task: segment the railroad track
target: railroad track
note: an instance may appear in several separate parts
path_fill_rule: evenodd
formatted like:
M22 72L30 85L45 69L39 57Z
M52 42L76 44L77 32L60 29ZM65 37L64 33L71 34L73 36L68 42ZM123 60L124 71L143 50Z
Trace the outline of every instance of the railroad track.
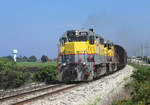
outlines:
M84 83L79 83L81 84L72 84L68 85L64 84L60 84L52 86L46 87L47 88L42 88L40 89L27 92L11 96L3 98L0 99L0 104L3 105L21 105L26 104L30 102L38 100L44 98L48 96L50 96L54 94L56 94L62 92L66 90L68 90L75 87L80 86ZM31 94L32 96L32 97L30 96ZM43 93L45 94L40 94Z
M20 89L16 90L14 90L5 92L1 91L3 92L0 92L0 99L4 97L6 97L18 94L22 93L33 90L39 89L45 87L49 86L45 84L43 84L41 85L34 86L32 87L33 86L29 87L25 88L27 87L23 88Z
M42 99L46 97L51 96L55 94L57 94L66 90L72 89L72 88L87 84L87 82L82 83L74 84L67 85L64 83L62 83L57 85L44 87L45 88L40 87L42 88L26 92L20 94L14 95L8 97L0 98L0 105L20 105L27 104L34 101ZM90 83L93 82L95 82L101 78L99 78L94 81L90 81ZM29 95L33 95L32 97ZM43 94L40 93L45 93ZM57 88L59 89L56 89ZM52 91L49 91L50 90Z
M36 93L48 91L48 90L53 89L55 88L64 86L66 84L57 84L59 85L49 86L45 87L45 86L35 90L33 90L26 92L14 95L6 97L0 99L0 104L2 105L7 102L8 103L12 104L14 100L19 100L21 96L21 99L23 96L23 98L33 94L37 94Z

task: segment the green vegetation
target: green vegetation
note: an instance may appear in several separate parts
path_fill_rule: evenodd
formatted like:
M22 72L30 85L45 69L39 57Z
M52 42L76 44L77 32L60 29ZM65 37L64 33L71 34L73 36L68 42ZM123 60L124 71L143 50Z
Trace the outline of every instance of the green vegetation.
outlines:
M34 56L30 56L28 60L28 62L36 62L37 60L38 59Z
M4 89L15 88L19 87L23 85L29 81L30 81L30 77L32 75L23 68L21 68L17 66L16 65L16 64L12 62L7 61L9 60L4 59L0 59L0 89Z
M41 58L42 63L43 62L46 62L50 59L45 55L44 54Z
M47 66L56 66L58 64L55 62L48 62L44 63L38 62L19 62L18 61L17 66L22 67L37 67L41 68Z
M142 66L135 64L129 64L135 68L135 71L134 71L132 76L131 76L133 79L134 80L125 87L129 89L133 92L131 92L131 97L130 99L126 99L120 100L116 102L113 102L112 105L146 105L150 104L150 66Z
M101 100L102 99L98 96L93 100L95 101L91 101L87 104L90 105L97 105Z
M55 62L49 63L51 62L47 63L33 62L18 62L20 63L11 62L6 59L0 59L0 89L4 89L17 88L26 84L33 82L48 82L52 81L57 80L56 62L55 64ZM38 71L34 72L30 72L32 71L28 70L28 67L37 67L38 69Z
M37 72L36 72L34 76L36 77L34 77L36 81L44 82L48 82L52 81L57 80L57 73L56 68L57 70L56 66L52 65L50 66L46 66L42 68Z

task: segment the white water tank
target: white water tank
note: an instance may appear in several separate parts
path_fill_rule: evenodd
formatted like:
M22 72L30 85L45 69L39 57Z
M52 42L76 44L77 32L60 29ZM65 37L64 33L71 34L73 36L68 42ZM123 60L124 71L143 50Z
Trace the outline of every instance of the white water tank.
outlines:
M16 62L17 55L18 51L19 50L15 49L12 51L14 60Z
M13 51L13 54L17 54L18 52L17 48L16 50L15 48Z

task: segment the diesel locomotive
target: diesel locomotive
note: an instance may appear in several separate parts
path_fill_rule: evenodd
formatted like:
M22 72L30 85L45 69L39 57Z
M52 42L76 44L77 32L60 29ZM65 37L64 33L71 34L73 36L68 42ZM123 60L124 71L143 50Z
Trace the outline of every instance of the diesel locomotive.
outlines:
M64 33L61 37L59 41L60 43L58 49L58 59L57 64L58 76L58 80L61 81L89 81L101 76L102 75L110 73L114 73L113 72L121 69L126 66L127 60L127 54L123 47L119 46L121 45L116 45L112 43L112 42L108 40L104 40L104 38L94 32L93 29L81 29L79 30L69 30Z

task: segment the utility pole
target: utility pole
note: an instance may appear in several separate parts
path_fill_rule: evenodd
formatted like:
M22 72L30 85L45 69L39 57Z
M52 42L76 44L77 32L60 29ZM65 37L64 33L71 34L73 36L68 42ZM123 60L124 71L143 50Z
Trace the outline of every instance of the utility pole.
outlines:
M149 46L145 46L146 50L146 56L149 56L149 49L150 47Z
M148 63L149 50L150 47L148 46L143 47L146 49L146 62Z
M143 44L142 46L142 56L144 57L145 54L143 53L145 53L144 46Z
M141 49L140 53L141 51L142 63L144 61L143 57L144 59L144 48L143 44L141 44L141 48L139 49Z
M140 48L138 48L138 56L141 56Z

